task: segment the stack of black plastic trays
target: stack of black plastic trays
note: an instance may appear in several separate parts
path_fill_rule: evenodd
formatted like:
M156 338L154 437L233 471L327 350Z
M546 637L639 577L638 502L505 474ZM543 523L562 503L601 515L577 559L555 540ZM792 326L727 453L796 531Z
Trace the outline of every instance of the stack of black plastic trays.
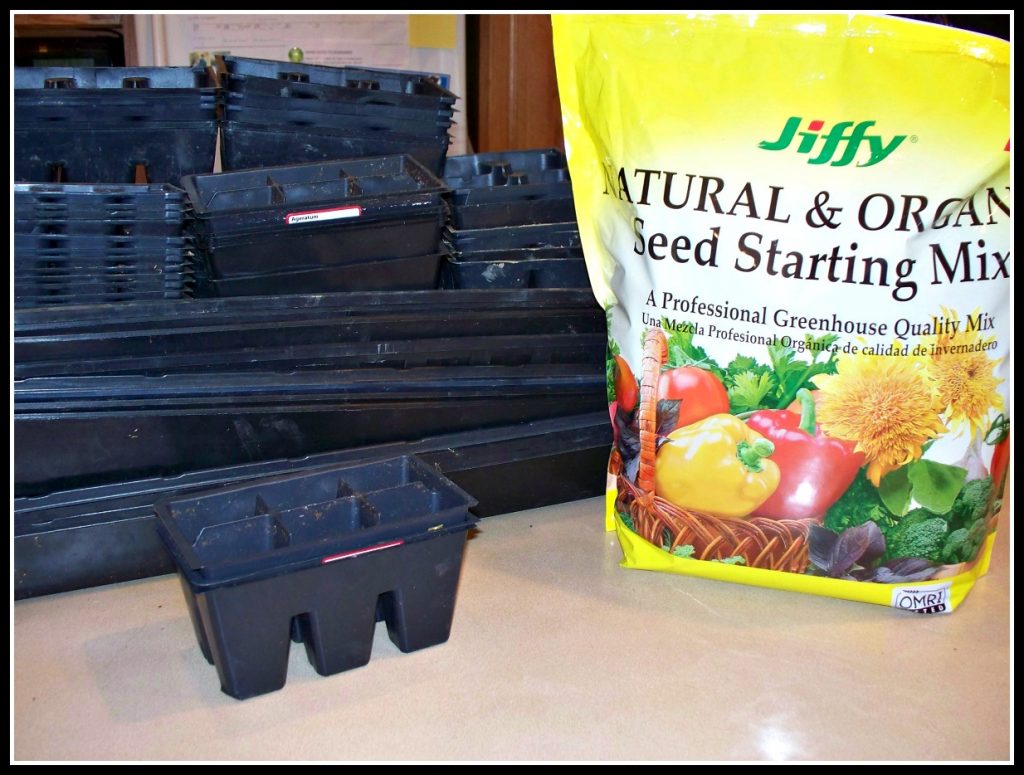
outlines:
M439 85L433 77L418 73L350 67L329 67L226 56L224 61L227 72L225 83L222 163L225 170L323 160L404 153L414 156L435 174L441 174L448 147L455 95Z
M556 149L489 153L448 158L443 179L451 189L451 223L446 235L450 256L443 269L442 284L448 288L588 288L588 279L581 249L565 155Z
M187 209L183 191L167 185L14 184L14 299L17 307L135 301L185 297L192 291L192 252L183 228Z
M199 296L232 296L345 291L435 289L441 263L441 232L445 217L444 184L411 156L399 155L386 157L353 159L185 177L183 184L194 207L192 225L203 264Z
M44 67L14 69L14 179L26 182L125 183L178 183L182 175L209 172L213 169L217 140L217 88L209 85L205 69L198 68L90 68Z
M481 500L481 516L598 494L604 483L603 464L609 440L604 367L604 316L588 290L384 292L202 299L15 311L15 399L16 585L19 598L170 571L167 555L156 539L151 507L158 499L256 477L419 452Z

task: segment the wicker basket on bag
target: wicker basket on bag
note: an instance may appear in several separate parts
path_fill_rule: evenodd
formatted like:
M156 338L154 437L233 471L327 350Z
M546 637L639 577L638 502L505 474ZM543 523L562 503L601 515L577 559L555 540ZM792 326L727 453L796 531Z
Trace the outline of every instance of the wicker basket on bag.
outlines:
M740 556L747 567L803 573L809 564L807 540L810 526L817 523L812 519L779 520L764 517L724 518L679 507L656 494L654 469L657 447L657 394L658 378L667 358L667 342L662 329L651 328L645 337L642 365L639 404L639 425L640 457L636 484L630 482L621 470L621 462L617 455L618 508L631 516L636 534L658 547L667 546L669 552L686 545L693 545L692 559L719 560Z

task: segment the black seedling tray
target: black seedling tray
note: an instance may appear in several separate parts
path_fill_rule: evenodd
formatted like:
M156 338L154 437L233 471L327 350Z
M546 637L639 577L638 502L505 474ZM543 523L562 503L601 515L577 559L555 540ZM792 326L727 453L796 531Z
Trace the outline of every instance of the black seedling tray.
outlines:
M158 522L172 552L196 591L232 581L252 580L325 563L351 553L435 529L449 528L466 523L473 498L411 455L383 461L348 465L314 473L296 473L258 479L250 483L208 490L179 500L163 501L157 505Z
M503 151L449 157L446 162L443 178L454 189L489 189L495 187L513 187L535 183L568 182L567 160L565 154L556 148L535 150Z
M442 453L452 453L446 459L457 471L469 468L477 461L491 463L501 459L501 451L514 448L519 455L528 450L533 458L556 452L559 445L549 443L555 439L565 439L567 449L580 447L582 442L610 444L612 434L606 410L524 423L427 437L416 441L404 441L336 451L290 459L283 459L205 470L168 477L135 480L55 492L34 497L14 498L15 526L25 530L47 528L55 519L76 518L87 512L97 514L141 505L148 506L163 497L171 499L177 495L222 484L238 483L255 477L272 476L300 470L316 471L323 467L347 463L416 454L429 462Z
M323 114L335 116L378 118L386 120L394 119L404 122L412 122L429 131L436 126L449 125L453 122L455 111L451 105L412 108L353 101L328 100L307 96L284 96L253 91L237 91L231 88L235 77L227 76L227 89L222 92L222 105L239 109L286 111L295 109L314 114ZM289 91L286 84L283 91Z
M211 121L216 117L217 89L208 84L205 68L94 68L34 67L15 69L14 115L16 128L46 131L60 123L119 126L123 129L153 122Z
M55 182L122 184L133 184L142 173L146 182L177 184L183 175L212 172L217 142L217 120L153 123L117 126L77 124L50 127L44 132L35 127L23 128L15 124L14 179L20 182L50 183Z
M229 74L231 88L239 92L255 90L263 93L284 96L318 95L328 99L353 101L404 107L428 107L434 104L452 106L457 97L428 76L406 71L349 67L334 67L229 56L224 56L224 64Z
M70 237L88 236L117 237L133 238L138 237L170 237L181 235L184 227L184 208L175 213L168 213L164 219L141 220L130 217L124 217L113 219L68 220L55 218L24 220L15 220L14 233L44 238L54 235L66 235Z
M511 250L546 248L579 248L581 244L577 225L575 221L559 223L547 223L512 227L459 230L448 230L444 236L456 254L474 253L480 251Z
M303 109L304 101L300 101L282 110L277 110L264 107L258 108L229 101L225 107L225 119L233 122L266 126L330 129L337 131L384 132L445 138L453 122L428 115L427 120L394 118L363 113L357 114L336 113Z
M555 148L533 151L501 152L452 157L446 161L444 180L453 190L451 198L453 206L452 221L456 229L475 229L574 221L575 213L565 155Z
M595 411L608 405L604 385L590 386L540 395L437 398L423 401L376 399L335 404L250 406L237 408L186 408L156 411L19 413L14 420L15 468L15 495L27 496L148 476L168 476L188 471L279 458L299 457L328 451L561 416L569 412Z
M162 221L183 218L187 208L184 191L169 185L142 185L32 184L18 183L13 185L14 201L14 217L18 220L50 222L108 220Z
M406 215L397 214L393 217L379 217L359 216L291 227L286 225L260 232L220 237L200 237L197 248L205 257L207 270L213 280L284 271L331 268L391 258L399 259L438 254L440 250L440 236L444 218L443 206L417 208ZM313 212L330 214L331 210L346 210L347 206L336 208L318 208ZM300 216L311 211L296 211Z
M16 296L29 289L45 289L52 286L61 287L67 286L78 292L88 293L101 292L108 286L154 291L181 286L187 278L184 271L180 267L175 271L166 271L162 270L129 272L114 270L104 272L84 273L60 273L43 271L19 273L14 274Z
M195 227L213 279L324 267L383 258L403 258L437 253L444 212L441 198L445 186L411 157L399 156L297 165L186 178L183 184L195 209Z
M59 266L67 265L103 267L114 265L130 265L177 264L187 259L186 252L192 248L191 239L183 236L168 237L152 236L51 234L16 234L14 236L14 264L20 268L31 268L41 264Z
M142 291L151 292L182 289L187 279L181 271L175 274L157 275L142 273L130 274L122 273L114 274L70 276L66 275L15 275L15 293L17 297L36 294L45 294L51 289L59 289L76 295L80 294L91 295L120 292L130 293Z
M258 476L273 476L287 472L314 471L351 462L384 459L406 454L418 454L427 465L439 469L462 488L480 493L474 514L490 516L603 494L605 483L605 464L612 437L606 411L517 425L427 438L420 441L358 448L290 461L282 460L198 472L171 478L119 483L15 501L14 532L14 595L19 599L170 573L175 567L158 535L152 505L161 498L175 499L215 486L240 483Z
M586 264L582 258L554 258L545 259L505 261L447 260L442 270L442 287L457 289L476 288L585 288L590 287Z
M113 407L131 400L188 398L214 403L232 403L241 397L252 396L285 402L314 400L343 400L348 396L359 398L428 397L451 396L543 394L576 390L593 384L601 374L598 368L577 364L506 367L423 368L404 372L399 380L392 369L357 369L342 371L312 371L283 374L259 372L164 375L156 378L136 375L118 376L77 376L18 380L14 382L15 412L38 411L37 407L55 402L91 402L94 407Z
M358 263L314 269L231 277L201 281L196 294L203 296L257 296L296 293L433 289L438 286L439 272L444 257L441 253Z
M183 183L196 217L228 231L246 230L267 225L279 225L296 207L350 204L379 209L383 212L414 206L439 203L441 194L447 190L443 182L406 154L390 156L290 165L188 177Z
M89 304L112 304L130 302L156 301L186 298L189 294L188 287L182 289L159 292L136 292L124 293L116 292L100 294L64 294L15 296L15 307L19 309L45 308Z
M458 203L459 195L455 194L451 213L451 222L453 227L458 230L499 228L503 227L573 221L575 217L575 205L570 193L561 190L557 196L543 197L539 194L523 196L520 200L491 202L483 204L462 205Z
M209 82L206 69L202 67L102 67L92 68L39 66L14 68L14 90L39 89L45 94L74 94L83 89L123 90L134 94L163 89L184 90L196 90L206 87Z
M176 356L141 356L92 360L81 359L15 364L15 378L20 379L39 377L114 374L143 374L158 376L165 374L264 370L274 372L289 372L312 369L348 369L374 367L403 369L433 366L508 366L576 363L603 364L605 352L605 340L602 334L543 335L532 336L447 338L380 342L362 342L338 345L315 345L270 349L230 350L217 352L215 357L201 352Z
M586 308L546 309L527 314L520 310L501 309L491 312L439 309L433 313L414 312L362 317L321 314L304 319L233 324L228 320L213 320L207 325L177 328L140 328L125 332L112 331L79 332L62 335L16 336L14 345L15 361L19 363L37 360L158 355L229 350L411 338L460 337L604 332L606 324L604 313L596 305Z
M15 232L14 237L14 247L16 253L23 251L40 253L66 251L72 250L77 253L93 254L106 252L117 253L175 250L181 250L189 246L189 242L185 236L143 235L128 235L111 233L91 234L65 233L63 234Z
M168 90L155 90L147 96L138 92L120 94L110 90L71 91L72 96L42 92L39 96L15 93L15 123L18 128L24 130L48 131L59 128L66 129L85 123L93 127L102 126L130 131L151 124L165 124L171 122L201 122L215 120L218 102L214 89L210 89L201 94L183 92L174 94Z
M14 269L14 277L79 276L83 275L104 276L111 274L170 274L179 272L190 268L191 263L187 256L177 251L168 250L163 256L133 257L129 254L97 255L91 257L70 252L59 254L42 254L41 256L17 257Z
M328 128L322 130L311 127L286 127L265 126L226 120L221 127L222 166L224 170L241 170L269 166L307 163L326 160L347 159L405 154L414 158L435 176L440 174L450 141L447 136L438 137L392 132L380 132L351 130L343 132Z
M236 323L264 321L281 322L299 317L314 319L319 316L388 316L398 313L434 312L438 309L467 312L516 310L529 315L543 315L555 310L600 311L591 292L579 290L534 289L530 290L447 291L367 292L297 295L261 298L258 304L238 299L212 299L149 305L121 305L114 307L87 307L70 310L16 313L14 317L15 336L110 331L124 332L137 328L207 326L213 321L222 323L230 320Z

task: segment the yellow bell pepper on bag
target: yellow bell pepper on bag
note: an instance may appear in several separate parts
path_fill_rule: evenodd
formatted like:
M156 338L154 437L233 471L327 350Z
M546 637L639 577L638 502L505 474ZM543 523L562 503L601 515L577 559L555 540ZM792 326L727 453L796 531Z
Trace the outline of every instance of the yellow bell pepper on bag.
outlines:
M716 414L701 421L673 431L657 453L655 476L656 494L680 507L726 518L746 517L771 496L780 482L780 472L776 463L768 458L774 451L774 444L736 417L728 414Z

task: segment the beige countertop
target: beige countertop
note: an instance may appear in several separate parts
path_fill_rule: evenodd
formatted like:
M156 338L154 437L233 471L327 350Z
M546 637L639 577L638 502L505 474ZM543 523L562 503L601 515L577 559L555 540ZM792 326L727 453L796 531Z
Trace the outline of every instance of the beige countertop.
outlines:
M16 760L286 759L543 760L903 759L1006 760L1010 759L1009 546L1005 529L997 542L991 570L953 616L920 617L870 605L618 568L620 553L615 537L602 530L602 498L484 520L467 548L451 639L444 645L405 655L398 651L378 624L372 661L366 667L327 678L316 675L299 644L292 647L287 685L279 692L239 702L221 693L215 670L199 653L177 580L165 577L20 602L13 607L13 755Z

